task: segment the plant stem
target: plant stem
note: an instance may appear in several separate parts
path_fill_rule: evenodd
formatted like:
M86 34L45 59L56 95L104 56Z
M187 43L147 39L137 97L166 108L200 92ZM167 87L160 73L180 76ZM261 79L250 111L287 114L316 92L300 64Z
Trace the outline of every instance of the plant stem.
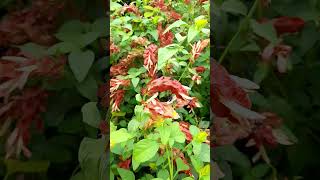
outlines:
M255 0L255 1L252 7L249 12L245 18L246 19L242 22L241 23L237 31L228 44L218 61L221 64L222 63L224 59L231 47L234 42L241 32L241 31L243 28L243 27L250 18L251 18L257 7L259 0Z
M191 62L190 60L186 68L181 75L178 81L180 81L184 75L186 71L190 68Z
M173 180L173 161L172 163L173 159L172 162L170 156L171 153L171 151L168 150L168 145L166 148L167 153L169 153L168 156L168 160L169 170L170 176L170 180Z

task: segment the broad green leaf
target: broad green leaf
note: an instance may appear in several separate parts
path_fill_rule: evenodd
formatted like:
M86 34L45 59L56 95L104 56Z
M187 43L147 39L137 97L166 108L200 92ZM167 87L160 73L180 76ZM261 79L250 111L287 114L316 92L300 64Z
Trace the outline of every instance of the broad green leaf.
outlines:
M124 142L130 139L131 138L133 137L127 132L127 129L123 128L118 130L117 130L110 133L110 142L112 145Z
M134 145L133 154L133 159L138 162L141 163L145 162L151 159L157 152L159 148L159 144L156 141L148 139L144 139L138 142Z
M97 101L97 96L96 94L98 90L98 86L96 81L94 77L92 76L87 76L87 78L76 86L81 95L82 95L92 101Z
M191 161L193 166L197 172L199 172L203 166L203 162L201 160L194 156L190 156Z
M159 131L159 132L161 140L161 143L165 145L167 144L170 137L171 131L170 127L164 126L162 126L156 129Z
M81 110L83 117L83 121L93 127L98 128L102 118L101 117L100 113L97 107L97 102L88 102L82 106Z
M35 58L41 58L45 56L46 55L48 55L47 48L43 46L33 43L29 42L31 43L27 43L23 45L18 46L21 51L26 53L29 54Z
M137 78L132 78L131 81L133 85L134 88L136 88L140 80L140 78L136 77Z
M225 146L216 147L214 152L214 156L217 160L222 161L224 160L233 163L242 167L250 167L251 164L250 161L246 155L245 155L232 145L223 145Z
M110 11L115 11L122 8L122 5L116 2L112 1L110 1Z
M149 17L153 16L154 13L152 12L145 12L144 15L144 17L148 18Z
M158 70L161 70L166 64L169 59L176 54L179 50L178 45L177 47L174 43L173 45L169 45L165 47L159 49L158 52Z
M123 180L135 180L135 176L133 172L126 169L121 168L117 168L118 171L120 175Z
M169 177L169 173L167 169L162 169L158 171L157 176L159 178L164 179L162 180L167 180Z
M100 175L99 174L100 161L105 160L103 158L105 154L105 148L107 144L107 140L103 138L100 139L84 138L81 143L80 146L78 156L79 161L81 169L82 169L85 175L86 179L99 179Z
M177 171L182 171L190 169L189 168L189 166L184 163L182 159L178 157L176 160L177 167Z
M68 61L71 69L75 76L78 81L81 82L84 80L87 75L88 72L94 61L94 58L95 56L93 52L89 50L83 52L79 51L75 51L70 53L68 57Z
M173 28L178 27L180 27L184 25L187 25L187 23L181 20L178 20L176 21L167 27L163 33L164 34Z
M254 82L260 84L267 76L269 72L269 68L268 64L264 63L260 63L258 64L257 65L257 69L254 74Z
M226 2L225 0L221 6L221 9L224 11L235 14L240 14L245 16L246 15L248 10L245 4L244 4L239 0L226 0Z
M200 156L199 156L202 161L205 162L210 162L210 146L208 144L204 143L201 144L201 149Z
M193 125L190 125L189 130L190 132L193 137L197 135L200 131L201 130L197 127Z
M76 51L80 49L80 45L79 47L78 45L71 42L60 42L52 46L48 49L48 54L52 55L59 54L64 54L72 52L72 51Z
M261 178L267 174L270 169L270 166L267 164L259 164L255 166L251 169L251 173L254 177L258 178Z
M197 29L195 25L191 26L190 26L188 31L187 40L188 38L188 43L189 43L198 35L200 31Z
M251 26L253 30L254 33L264 38L272 43L272 44L276 44L278 40L277 38L277 34L275 29L274 28L272 23L265 23L261 24L253 20L251 22Z

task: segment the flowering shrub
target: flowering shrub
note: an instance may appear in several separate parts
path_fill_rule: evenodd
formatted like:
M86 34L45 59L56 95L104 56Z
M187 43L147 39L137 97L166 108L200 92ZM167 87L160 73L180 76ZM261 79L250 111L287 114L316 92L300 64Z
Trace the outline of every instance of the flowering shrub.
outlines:
M131 180L136 179L210 179L210 173L209 104L209 75L210 71L209 56L209 13L210 7L208 1L135 1L128 4L122 4L115 1L111 1L110 44L110 60L111 64L110 73L110 98L111 108L110 127L111 175L110 179L118 178Z
M320 164L312 159L316 157L315 152L320 146L316 139L319 134L315 127L316 114L311 109L317 109L317 96L313 91L316 85L312 82L313 76L319 75L319 70L316 66L317 57L314 53L319 49L319 38L315 38L319 32L319 2L311 1L277 1L259 0L245 1L231 0L210 2L214 9L212 17L215 17L213 34L215 41L215 46L213 53L216 60L212 60L211 77L211 107L214 115L212 140L214 145L213 150L214 168L213 176L218 179L296 179L302 177L312 179L318 175L309 175L310 170Z
M82 4L77 1L52 1L46 0L24 1L8 1L0 2L1 17L0 22L0 155L0 179L71 179L105 179L106 165L106 140L104 134L103 127L97 105L98 100L97 96L98 88L102 83L103 72L107 67L105 52L106 44L107 27L103 12L98 8L107 6L100 1L95 3L91 1L91 7L100 11L100 15L96 12L88 14L86 3ZM87 17L81 17L84 11Z

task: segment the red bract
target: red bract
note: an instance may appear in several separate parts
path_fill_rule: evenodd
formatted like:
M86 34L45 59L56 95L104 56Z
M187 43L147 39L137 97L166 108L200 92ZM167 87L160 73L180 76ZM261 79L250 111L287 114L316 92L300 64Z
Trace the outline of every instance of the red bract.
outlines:
M43 123L40 117L40 113L45 112L48 93L40 88L30 88L23 91L21 95L10 97L8 104L11 106L2 106L6 109L1 109L2 113L0 115L1 119L4 119L11 122L16 121L16 127L14 131L10 135L7 141L6 146L6 150L7 152L6 157L8 158L14 156L18 156L22 150L24 155L28 157L32 155L26 147L30 139L30 134L29 130L32 125L32 123L36 123L36 127L41 131L43 127Z
M168 8L165 4L164 0L154 0L154 3L153 3L155 7L161 8L159 9L162 11L166 11Z
M192 99L189 95L186 87L182 85L179 81L171 79L170 77L166 77L164 76L153 80L148 83L146 88L143 93L143 94L152 95L158 92L170 91L174 94L175 94L177 98L182 99L190 100Z
M120 50L118 46L117 46L112 42L110 46L110 54L114 54L120 52Z
M97 94L98 97L101 98L100 103L104 108L108 107L109 103L109 98L108 91L110 86L109 86L110 84L108 83L104 83L106 84L102 84L99 88Z
M215 114L216 115L220 117L225 117L229 116L230 110L224 105L220 102L220 98L222 97L231 101L233 101L241 105L246 108L250 109L251 107L251 102L246 92L241 88L237 84L234 80L232 80L229 74L225 68L217 63L217 62L214 61L210 64L212 64L211 69L211 90L210 88L211 96L211 106L212 110Z
M184 133L186 137L186 141L189 142L193 141L191 140L193 139L191 134L189 130L190 124L186 122L182 121L180 121L179 124L180 130Z
M102 134L107 135L105 134L109 133L109 127L106 121L103 121L99 124L99 128Z
M118 111L120 111L120 104L122 101L124 97L125 91L126 90L117 90L110 96L111 100L110 102L112 105L112 110L113 112Z
M130 85L130 80L123 80L115 79L111 79L110 82L110 92L112 93L119 89L120 86L126 87Z
M196 72L199 73L203 73L206 69L206 68L202 66L199 66L195 68Z
M191 177L193 177L193 176L191 172L191 168L184 155L179 149L173 148L173 154L175 158L181 158L185 165L186 165L190 168L187 170L181 171Z
M284 17L280 17L273 20L273 25L279 35L281 35L287 33L295 33L301 31L305 24L305 21L302 19L298 17L292 17L282 16Z
M131 12L139 16L140 14L139 10L138 9L134 4L134 2L130 3L130 5L125 4L122 8L121 10L121 14L124 14L126 12Z
M166 102L161 102L157 99L152 99L151 101L146 104L145 109L149 111L151 114L156 115L160 115L164 117L164 118L168 118L177 119L180 117L177 112L173 109L172 105Z
M121 59L119 63L115 65L111 66L110 71L110 75L111 77L119 75L125 75L127 74L129 69L132 65L134 61L137 57L141 57L142 55L142 51L138 50L134 49L136 50L130 51L126 58Z
M118 167L121 168L126 169L130 169L131 159L127 159L127 160L122 161L118 163Z
M55 39L53 35L53 30L55 30L56 25L55 18L62 10L65 4L43 0L37 0L32 2L32 6L19 11L15 11L10 13L4 17L0 23L0 46L7 46L10 44L21 44L30 41L34 42L38 44L46 45L50 45L54 43Z
M176 21L181 19L182 17L180 14L172 10L167 12L167 16L171 19L175 20Z
M277 63L277 67L279 72L281 73L285 73L287 70L287 68L288 60L292 50L292 47L287 45L281 44L281 43L275 46L274 46L271 44L270 44L263 50L262 55L263 60L268 61L269 61L273 58L271 57L276 57Z
M160 22L158 25L157 31L158 29L158 38L160 42L160 46L163 47L167 45L172 44L174 37L173 33L170 30L168 31L164 34L163 35L164 29L163 30L162 25Z
M154 78L155 78L157 67L157 60L158 62L157 53L158 47L156 45L152 44L151 43L146 49L143 56L144 58L144 67L147 69L149 77Z
M199 41L192 46L192 57L190 59L191 62L193 62L199 57L201 53L204 49L206 47L207 47L210 41L210 39L206 39L202 41Z

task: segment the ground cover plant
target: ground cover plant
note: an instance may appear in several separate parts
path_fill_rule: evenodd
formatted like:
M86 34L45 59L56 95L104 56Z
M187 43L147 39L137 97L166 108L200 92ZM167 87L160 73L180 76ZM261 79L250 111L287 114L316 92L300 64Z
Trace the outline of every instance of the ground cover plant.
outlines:
M110 155L110 179L125 179L129 180L140 179L161 179L165 180L182 179L210 179L209 98L209 83L210 65L209 60L210 6L208 1L190 1L186 0L170 1L156 1L140 0L131 2L117 1L112 0L110 6L111 13L110 32L110 106Z
M212 16L214 20L213 33L215 44L212 50L215 58L212 62L211 104L214 115L214 125L212 137L214 146L212 158L215 162L213 175L218 179L319 179L319 173L316 169L319 165L318 151L319 147L318 110L319 86L315 79L320 74L319 67L319 24L320 6L319 1L308 0L303 2L294 0L278 1L258 0L252 1L229 0L223 1L217 0L211 3L213 7Z
M71 179L75 180L94 179L107 179L105 175L107 162L106 157L106 143L104 125L101 120L97 95L99 86L103 84L103 71L107 68L106 55L107 22L105 16L106 3L102 1L80 1L46 0L24 1L7 0L0 2L1 15L0 24L0 139L0 178L5 180L14 179Z

